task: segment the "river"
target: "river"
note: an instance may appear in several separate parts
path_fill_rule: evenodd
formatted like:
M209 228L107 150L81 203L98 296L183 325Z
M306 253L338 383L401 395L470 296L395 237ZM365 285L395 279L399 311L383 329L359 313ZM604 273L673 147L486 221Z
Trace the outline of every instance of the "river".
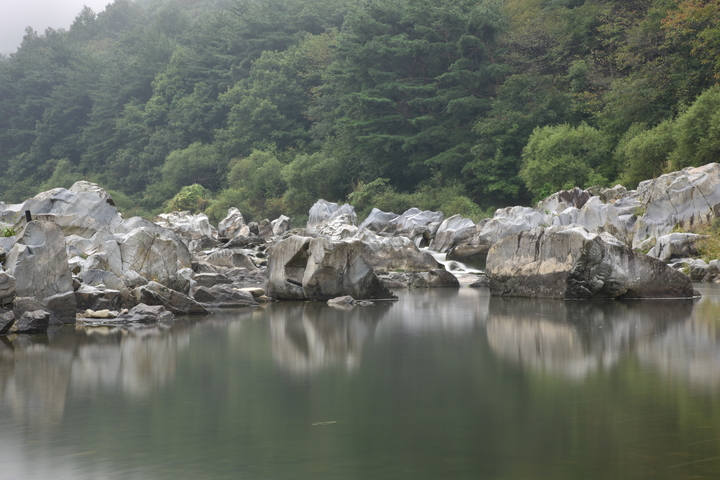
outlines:
M123 329L63 327L44 335L0 339L0 478L5 479L439 479L712 479L720 477L720 286L697 284L704 298L692 301L573 302L490 298L486 289L471 288L400 291L398 301L345 309L312 303L275 303L258 309L227 312L203 318L183 318L171 324Z

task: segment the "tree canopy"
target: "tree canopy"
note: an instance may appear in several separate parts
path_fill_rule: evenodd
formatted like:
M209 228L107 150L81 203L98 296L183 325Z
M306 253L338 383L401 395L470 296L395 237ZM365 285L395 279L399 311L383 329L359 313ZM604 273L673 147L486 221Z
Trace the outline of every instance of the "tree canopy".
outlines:
M719 0L148 0L141 2L116 0L99 13L84 7L68 30L27 31L18 51L0 59L0 184L4 201L19 201L45 189L87 179L109 187L123 208L146 215L187 204L204 209L216 219L230 206L241 207L249 218L285 213L302 216L317 198L355 201L361 210L374 203L400 209L409 202L475 216L494 207L526 202L558 188L622 182L628 186L671 169L715 161L720 150L717 83L720 73Z

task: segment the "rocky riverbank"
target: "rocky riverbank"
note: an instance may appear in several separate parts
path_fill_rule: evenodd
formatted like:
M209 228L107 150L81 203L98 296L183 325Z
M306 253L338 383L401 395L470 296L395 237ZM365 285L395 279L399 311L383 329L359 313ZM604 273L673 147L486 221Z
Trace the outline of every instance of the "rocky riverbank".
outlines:
M0 262L0 334L42 331L49 325L82 322L97 324L156 321L184 314L205 314L221 308L252 307L273 299L327 300L347 294L358 300L393 300L391 288L422 287L458 287L458 264L448 269L431 254L447 254L447 259L487 266L487 279L480 278L476 285L488 285L494 295L570 298L600 298L693 297L690 278L679 270L691 271L694 279L713 281L720 276L717 265L693 258L698 234L676 231L714 222L720 211L720 165L713 164L690 168L641 183L636 191L628 191L621 187L596 191L575 189L556 193L534 207L500 208L493 217L476 224L467 218L411 209L401 214L374 210L359 226L353 207L319 200L311 209L306 228L290 230L288 217L248 224L234 207L215 229L205 215L176 212L161 215L153 221L137 217L124 219L105 190L89 182L78 182L69 189L52 189L17 205L0 204Z

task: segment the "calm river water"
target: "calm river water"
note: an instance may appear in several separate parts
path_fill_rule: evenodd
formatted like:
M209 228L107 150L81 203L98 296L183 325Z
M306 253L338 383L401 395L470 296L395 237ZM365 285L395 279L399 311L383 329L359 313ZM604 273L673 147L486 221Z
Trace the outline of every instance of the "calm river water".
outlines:
M491 299L485 289L401 291L399 301L345 310L313 303L276 303L266 307L178 321L171 326L125 329L78 329L66 327L46 335L0 340L0 479L442 479L720 479L720 286L697 285L705 296L699 301L577 302Z

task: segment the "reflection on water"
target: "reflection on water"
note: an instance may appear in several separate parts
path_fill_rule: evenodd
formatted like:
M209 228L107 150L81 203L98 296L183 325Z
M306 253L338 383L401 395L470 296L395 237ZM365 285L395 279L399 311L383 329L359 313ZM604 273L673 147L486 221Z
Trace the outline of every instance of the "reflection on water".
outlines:
M0 459L12 478L100 478L366 478L370 476L420 479L447 476L454 478L711 478L720 465L720 422L712 403L720 389L720 286L700 286L704 297L700 301L571 302L547 300L489 298L486 290L463 288L402 292L398 301L340 310L321 303L277 303L254 309L181 320L173 324L127 328L58 328L44 335L0 337Z
M393 302L380 302L371 309L367 307L339 308L329 307L325 304L304 302L276 306L268 317L270 343L273 357L281 367L293 373L312 373L330 365L343 365L349 370L357 369L361 360L363 345L374 336L376 326L391 307Z
M167 384L174 379L178 351L189 342L189 322L180 321L172 325L141 326L128 328L108 327L84 328L64 327L43 335L16 335L4 338L0 346L0 408L8 409L12 418L41 429L62 420L68 389L72 388L74 395L85 396L99 390L120 390L125 395L142 397L150 395L154 390Z
M673 301L595 301L591 302L552 300L509 299L494 297L489 300L489 313L487 323L488 340L492 349L503 358L533 370L551 372L573 379L578 380L599 369L607 369L616 364L621 356L626 356L639 349L662 350L657 337L662 338L670 327L688 321L693 309L693 300Z

